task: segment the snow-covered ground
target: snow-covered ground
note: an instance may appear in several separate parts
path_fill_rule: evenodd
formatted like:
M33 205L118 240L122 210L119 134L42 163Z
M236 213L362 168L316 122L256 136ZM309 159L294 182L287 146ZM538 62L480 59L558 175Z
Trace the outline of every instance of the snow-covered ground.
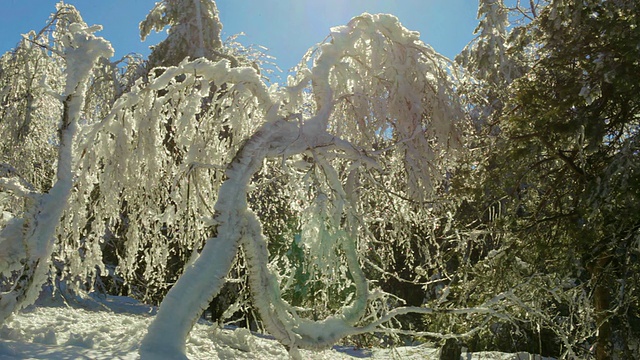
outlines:
M40 304L13 316L0 328L0 359L138 359L137 349L149 323L155 313L155 309L125 297L109 297L99 302L88 302L86 308L68 307L57 302ZM202 321L197 324L191 333L187 346L189 359L288 359L288 354L285 348L275 341L265 336L254 334L243 328L217 330L209 323ZM350 347L337 347L322 352L300 351L303 359L398 359L407 360L437 359L437 349L423 345L422 346L400 347L393 349L357 349ZM479 359L496 360L519 359L543 359L537 356L525 354L479 353L469 354L463 353L464 360Z

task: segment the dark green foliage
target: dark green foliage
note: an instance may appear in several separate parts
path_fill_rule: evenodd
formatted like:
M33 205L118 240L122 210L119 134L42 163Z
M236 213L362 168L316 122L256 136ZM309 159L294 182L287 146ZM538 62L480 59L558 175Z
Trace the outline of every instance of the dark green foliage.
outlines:
M596 354L597 358L623 358L632 355L634 338L629 323L636 320L638 294L637 271L630 260L637 257L638 228L640 224L639 134L640 118L640 34L637 3L624 1L556 2L550 4L530 26L539 32L537 61L529 72L514 82L506 106L507 110L499 122L501 131L489 156L487 190L496 198L506 199L501 218L495 223L514 238L505 245L524 262L532 267L532 273L561 281L572 280L575 287L584 286L592 301L593 321L598 329ZM562 318L561 311L550 308L543 317Z

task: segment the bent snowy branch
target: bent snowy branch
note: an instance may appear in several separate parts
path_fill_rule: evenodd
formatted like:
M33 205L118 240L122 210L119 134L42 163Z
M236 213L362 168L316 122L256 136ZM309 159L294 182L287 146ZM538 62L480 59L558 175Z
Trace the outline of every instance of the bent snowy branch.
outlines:
M355 192L358 172L367 167L377 167L377 161L366 155L367 149L393 138L398 145L394 150L404 155L404 165L415 177L407 180L412 192L429 192L436 174L421 167L420 160L436 161L437 153L458 146L456 125L461 113L441 57L419 41L418 35L405 29L394 16L365 14L352 20L348 26L333 29L330 42L322 44L312 70L302 70L297 82L282 92L284 115L279 114L277 106L271 106L265 122L244 144L230 163L216 203L217 236L207 241L201 255L185 272L168 294L142 343L141 356L152 358L183 358L186 336L202 311L219 291L240 243L246 251L251 289L255 304L268 331L295 353L296 348L326 348L342 338L359 331L355 325L366 314L370 294L367 281L361 269L356 249L362 222L356 211L359 199ZM308 225L319 227L311 233L324 238L308 241L329 257L336 255L324 249L334 244L341 249L349 271L344 274L354 283L355 297L337 313L321 321L302 319L295 308L282 299L277 277L268 267L269 259L266 240L258 217L248 208L247 197L250 181L267 158L280 158L284 161L304 154L319 168L329 196L320 191L314 200L318 219ZM305 86L310 82L316 114L305 119L294 109L299 109ZM350 163L345 185L333 160L338 158ZM341 102L351 98L364 99L354 112L347 112ZM175 75L167 71L153 86L161 86L165 75L167 81Z

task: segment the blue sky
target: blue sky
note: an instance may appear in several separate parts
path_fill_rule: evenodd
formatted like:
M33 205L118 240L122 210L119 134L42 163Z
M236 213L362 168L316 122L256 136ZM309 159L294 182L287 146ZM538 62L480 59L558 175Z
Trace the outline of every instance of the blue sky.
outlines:
M308 48L321 41L327 36L330 27L345 24L353 17L365 12L376 13L390 13L396 15L406 28L420 32L422 40L434 47L436 51L452 58L473 38L473 31L477 24L477 0L217 0L223 27L223 38L243 31L246 35L239 39L245 45L262 45L269 49L268 53L276 58L275 63L285 71L296 65ZM131 52L149 55L148 47L162 40L164 33L150 36L143 44L140 40L138 26L157 0L66 0L77 7L89 25L100 24L105 28L99 34L112 42L117 58ZM4 53L14 47L19 40L21 34L33 29L38 30L44 26L50 14L55 11L56 0L2 0L2 11L0 15L0 52Z

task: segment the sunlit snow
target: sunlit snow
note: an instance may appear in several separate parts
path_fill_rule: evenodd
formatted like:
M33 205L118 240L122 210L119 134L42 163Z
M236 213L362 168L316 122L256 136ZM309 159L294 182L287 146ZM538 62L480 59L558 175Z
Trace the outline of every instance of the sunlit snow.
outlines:
M155 308L141 304L131 298L110 296L105 299L95 299L85 304L84 308L66 306L61 300L41 302L11 317L0 330L0 359L139 359L138 348L142 337L155 313ZM253 333L243 328L226 328L220 331L211 322L200 320L190 333L187 343L187 356L191 359L288 359L289 355L284 347L269 336ZM401 359L405 360L420 359L438 359L438 349L426 343L425 345L384 349L359 349L352 346L336 346L332 349L318 352L300 350L303 359ZM510 354L484 352L471 354L463 352L463 360L478 359L497 360L518 359L546 359L524 353Z

